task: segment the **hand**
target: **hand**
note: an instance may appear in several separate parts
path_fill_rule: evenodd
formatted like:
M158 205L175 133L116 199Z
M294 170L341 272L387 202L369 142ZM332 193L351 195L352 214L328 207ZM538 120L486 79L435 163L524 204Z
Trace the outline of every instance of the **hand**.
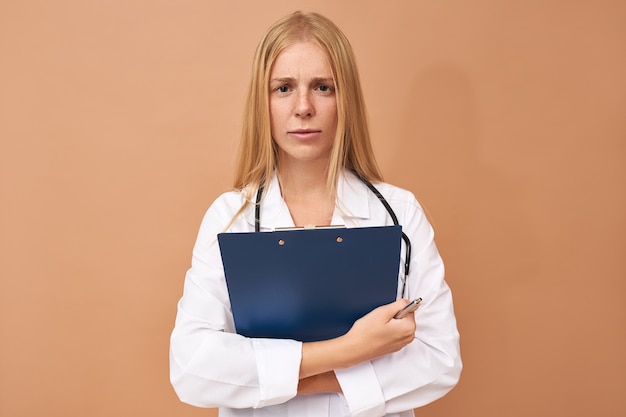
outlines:
M413 313L399 319L394 319L395 314L408 304L408 300L402 299L375 309L355 322L352 327L346 334L336 338L324 341L302 343L302 357L300 369L300 380L337 369L344 369L358 364L399 350L413 340L416 326ZM315 381L305 381L305 385ZM302 389L307 388L304 384Z
M408 304L408 300L402 299L375 309L355 322L347 334L342 336L354 350L356 363L374 359L399 350L408 344L413 340L416 326L413 314L409 314L401 319L394 319L395 314Z

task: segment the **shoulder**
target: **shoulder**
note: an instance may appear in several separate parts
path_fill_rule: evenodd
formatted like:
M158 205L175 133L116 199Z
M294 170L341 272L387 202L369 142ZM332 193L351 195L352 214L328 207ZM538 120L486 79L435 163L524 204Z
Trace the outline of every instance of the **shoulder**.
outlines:
M411 191L405 189L386 182L376 181L370 182L374 189L369 189L369 183L361 179L352 172L346 171L345 176L345 183L340 183L339 192L339 196L346 207L348 212L354 217L377 219L386 219L388 216L388 211L383 204L387 203L400 222L401 223L409 219L422 216L423 212L422 207ZM379 193L384 198L385 202L381 202L375 193Z
M375 185L379 190L397 216L399 224L402 225L403 232L407 234L413 243L413 248L418 252L429 245L433 241L434 235L434 230L423 207L411 191L386 183L377 183Z
M234 190L223 193L215 199L208 209L206 213L225 214L236 213L245 201L244 194L241 190Z
M406 189L384 182L374 182L373 184L393 208L397 207L398 210L405 209L423 211L422 206L412 192Z
M232 190L224 193L217 197L209 207L205 213L202 223L202 228L210 228L217 232L224 231L233 220L240 213L246 202L245 193L240 190Z
M408 230L415 228L424 228L425 231L431 228L428 216L423 206L417 199L412 191L384 182L377 182L373 184L387 201L389 205L397 217L400 224ZM373 199L378 199L374 195Z

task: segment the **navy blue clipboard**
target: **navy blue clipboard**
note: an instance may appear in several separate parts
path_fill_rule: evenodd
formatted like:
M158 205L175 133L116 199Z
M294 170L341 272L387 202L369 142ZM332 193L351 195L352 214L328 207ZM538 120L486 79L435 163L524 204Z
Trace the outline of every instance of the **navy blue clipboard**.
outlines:
M330 339L345 334L356 320L377 307L394 301L397 295L402 226L383 226L381 227L321 229L242 233L219 233L218 238L233 315L237 333L248 337L292 339L305 342Z

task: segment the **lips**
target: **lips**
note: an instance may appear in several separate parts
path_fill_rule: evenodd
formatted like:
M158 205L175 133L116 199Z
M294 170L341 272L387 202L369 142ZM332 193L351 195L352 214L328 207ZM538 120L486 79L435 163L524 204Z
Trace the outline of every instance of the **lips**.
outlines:
M295 130L289 131L288 134L293 137L304 140L307 139L311 139L317 137L321 132L320 130L310 129L297 129Z

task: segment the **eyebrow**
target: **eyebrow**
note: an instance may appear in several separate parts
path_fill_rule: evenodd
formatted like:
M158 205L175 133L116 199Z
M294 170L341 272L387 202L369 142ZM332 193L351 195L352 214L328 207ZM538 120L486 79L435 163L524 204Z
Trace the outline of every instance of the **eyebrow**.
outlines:
M313 84L318 83L323 83L334 84L334 79L331 77L315 77L311 80ZM281 77L279 78L275 78L270 80L270 83L293 83L296 79L292 77Z

